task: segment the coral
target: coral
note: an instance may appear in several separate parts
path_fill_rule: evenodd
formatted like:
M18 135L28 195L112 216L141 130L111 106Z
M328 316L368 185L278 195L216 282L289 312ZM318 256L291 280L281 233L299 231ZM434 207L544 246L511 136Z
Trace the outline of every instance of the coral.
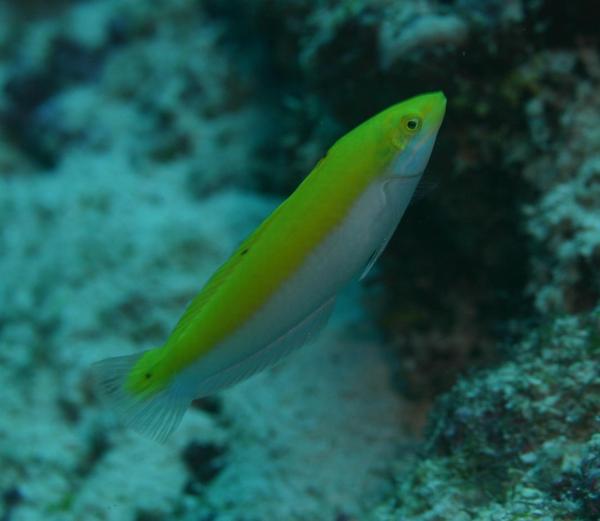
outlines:
M233 182L240 188L251 187L255 184L253 153L263 143L268 127L258 102L248 103L254 89L252 77L243 74L219 44L222 32L218 26L206 26L202 10L190 4L164 1L149 6L134 2L108 2L99 9L98 2L84 4L38 29L39 35L26 41L13 67L7 70L3 88L4 95L0 115L0 125L12 142L45 169L52 170L73 150L87 150L91 153L102 153L112 146L118 146L147 169L185 169L188 177L188 189L199 196ZM177 21L177 32L168 24L159 24L166 19ZM220 163L204 160L220 154Z
M4 84L6 110L2 113L0 120L8 135L15 141L19 143L26 153L48 168L56 165L60 149L76 137L60 124L61 114L51 100L52 96L72 84L91 81L96 75L99 67L99 54L84 47L71 39L57 37L51 44L44 62L44 66L41 70L17 72Z
M182 457L195 482L206 484L215 478L224 467L223 458L226 451L224 447L213 444L209 444L192 441L185 448L182 454Z
M536 68L538 82L546 84L537 97L529 103L528 110L535 129L542 127L552 129L550 136L535 132L544 153L525 168L524 174L543 194L538 202L527 207L528 228L539 252L534 259L534 268L529 290L534 296L537 309L543 313L580 312L594 308L600 301L600 220L598 210L600 206L600 134L598 123L600 116L600 97L597 92L600 81L600 54L592 48L583 48L576 54L554 53L544 54ZM574 72L578 65L584 66L585 78L579 78ZM554 125L547 123L557 109L561 112Z
M426 50L442 49L447 48L454 49L464 47L468 32L468 25L466 21L455 14L445 13L437 13L433 10L422 9L425 12L414 13L414 7L409 3L399 3L387 12L379 32L380 59L381 67L389 70L393 64L411 54L421 55Z
M398 487L393 500L375 513L373 519L434 520L456 519L477 520L508 519L537 519L545 515L553 519L594 519L598 505L597 487L598 411L600 407L600 375L597 362L600 355L600 309L583 318L563 317L534 331L521 344L514 346L512 360L498 367L459 381L450 392L440 398L432 412L423 457L398 474Z
M87 368L93 360L162 341L183 307L209 273L245 233L272 208L275 202L236 192L220 193L200 204L185 194L185 175L172 176L167 184L159 177L140 178L127 163L114 156L95 157L70 155L55 176L30 178L25 183L15 178L0 179L1 250L0 271L5 274L0 291L0 352L2 380L6 388L2 396L3 420L0 427L0 490L6 491L17 485L23 499L10 505L17 519L34 519L47 511L47 519L64 519L67 512L74 519L130 519L141 506L136 498L144 497L144 508L170 516L186 482L185 466L177 459L177 449L156 446L122 434L101 414L90 390ZM204 439L212 439L214 428L201 422ZM220 220L207 218L224 211Z
M586 447L582 454L567 463L566 467L561 473L559 477L552 481L550 490L553 496L557 501L572 502L571 511L581 519L592 521L600 517L600 436L596 435Z

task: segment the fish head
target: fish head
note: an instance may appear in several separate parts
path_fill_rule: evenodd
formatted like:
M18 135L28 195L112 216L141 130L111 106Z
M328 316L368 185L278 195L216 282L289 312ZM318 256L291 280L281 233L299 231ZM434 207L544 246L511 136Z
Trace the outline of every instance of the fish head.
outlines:
M442 92L434 92L417 96L387 109L385 129L387 136L389 149L392 157L385 172L386 176L409 178L420 178L424 171L429 159L445 114L446 98Z

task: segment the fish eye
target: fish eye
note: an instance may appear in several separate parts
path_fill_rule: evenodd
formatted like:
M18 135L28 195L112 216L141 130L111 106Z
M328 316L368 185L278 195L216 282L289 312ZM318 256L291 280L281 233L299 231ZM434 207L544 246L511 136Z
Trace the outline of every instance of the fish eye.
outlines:
M403 119L403 125L406 130L410 133L414 133L418 131L422 125L422 121L420 117L414 116L409 116Z

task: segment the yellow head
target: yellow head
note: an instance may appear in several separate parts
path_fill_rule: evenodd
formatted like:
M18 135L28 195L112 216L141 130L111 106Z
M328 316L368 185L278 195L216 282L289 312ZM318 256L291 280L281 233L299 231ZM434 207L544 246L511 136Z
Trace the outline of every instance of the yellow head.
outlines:
M436 92L418 96L405 101L391 107L375 118L381 117L382 130L386 133L392 158L383 174L387 176L414 177L422 174L429 160L437 135L445 114L446 99L442 92Z
M417 96L396 104L374 116L341 138L331 150L339 161L345 161L348 167L339 169L346 172L353 171L356 175L354 181L362 184L380 176L420 177L426 167L445 113L446 99L442 92L434 92Z

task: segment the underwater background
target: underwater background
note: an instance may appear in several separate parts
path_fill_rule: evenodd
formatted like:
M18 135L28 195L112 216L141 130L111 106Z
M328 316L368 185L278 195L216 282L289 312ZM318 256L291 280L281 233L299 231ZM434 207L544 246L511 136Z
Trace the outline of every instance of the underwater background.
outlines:
M444 0L0 0L0 521L427 521L600 520L600 36L596 1ZM421 195L408 210L386 252L366 280L345 290L331 322L320 338L274 368L220 394L197 401L166 445L156 444L124 428L100 403L89 380L91 362L160 345L203 282L234 248L296 186L338 137L390 104L430 90L443 90L449 102Z

